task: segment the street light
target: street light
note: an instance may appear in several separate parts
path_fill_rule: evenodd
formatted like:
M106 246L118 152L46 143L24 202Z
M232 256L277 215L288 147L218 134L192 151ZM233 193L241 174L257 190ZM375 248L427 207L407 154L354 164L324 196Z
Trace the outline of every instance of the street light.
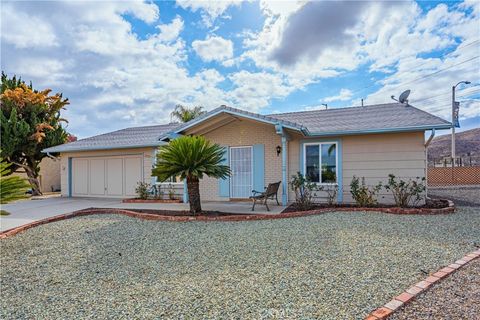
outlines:
M458 122L459 103L455 101L455 90L458 85L463 84L467 85L471 83L470 81L461 81L456 84L456 85L452 87L452 125L451 146L452 167L454 167L456 155L455 154L455 127Z

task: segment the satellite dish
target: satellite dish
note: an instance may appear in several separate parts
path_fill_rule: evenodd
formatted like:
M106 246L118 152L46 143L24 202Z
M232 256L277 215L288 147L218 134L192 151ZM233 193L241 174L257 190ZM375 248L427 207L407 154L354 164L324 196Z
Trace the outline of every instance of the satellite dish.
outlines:
M408 100L407 100L411 91L412 90L405 90L404 93L403 91L399 97L398 101L401 103L407 103L408 105Z

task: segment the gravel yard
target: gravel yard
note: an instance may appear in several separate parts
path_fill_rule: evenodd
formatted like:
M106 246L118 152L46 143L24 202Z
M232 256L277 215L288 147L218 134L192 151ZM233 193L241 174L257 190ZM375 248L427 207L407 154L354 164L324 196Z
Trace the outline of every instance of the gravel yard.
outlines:
M477 259L469 264L421 295L414 301L410 304L406 305L401 311L395 314L389 319L394 320L419 319L434 319L438 320L457 319L480 319L480 259Z
M465 206L480 207L480 185L473 185L471 186L465 186L461 187L457 186L447 187L434 187L429 188L428 192L429 196L433 198L437 198L448 199L454 201L455 205L460 206Z
M81 217L44 225L0 241L2 262L0 270L1 304L0 318L154 318L285 318L358 319L425 277L424 271L431 272L459 258L480 244L480 213L478 208L459 208L456 214L431 216L407 216L376 213L335 213L291 219L238 222L193 222L187 223L148 221L117 215L101 215Z

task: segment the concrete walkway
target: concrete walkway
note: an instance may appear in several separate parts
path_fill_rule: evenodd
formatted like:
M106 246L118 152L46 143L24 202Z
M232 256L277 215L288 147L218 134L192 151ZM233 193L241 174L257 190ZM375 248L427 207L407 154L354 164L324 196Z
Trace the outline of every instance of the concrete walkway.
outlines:
M0 216L0 231L6 230L35 221L61 214L68 213L79 210L89 208L109 208L142 209L173 210L189 210L188 204L168 203L122 203L121 199L95 198L75 198L55 197L38 200L24 200L13 203L2 205L2 209L7 211L11 214L7 216ZM280 213L284 208L280 206L269 205L271 211L267 212L265 206L259 205L256 206L255 212L251 211L251 202L202 202L202 209L208 211L220 211L225 212L251 214L251 213L274 214Z

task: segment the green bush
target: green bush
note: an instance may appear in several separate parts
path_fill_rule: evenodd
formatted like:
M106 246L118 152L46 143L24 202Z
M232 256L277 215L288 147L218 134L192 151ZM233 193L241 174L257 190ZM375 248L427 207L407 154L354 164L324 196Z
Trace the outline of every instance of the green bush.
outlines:
M314 191L318 190L317 185L306 178L299 172L292 177L290 183L291 188L295 193L295 205L297 209L303 211L311 209L313 206L312 198L314 195Z
M377 205L378 203L376 198L382 186L381 182L374 186L370 187L366 185L364 176L362 177L360 183L360 179L355 176L354 175L350 184L350 192L357 205L361 207L369 207Z
M426 190L425 183L425 178L420 178L418 177L414 180L410 179L407 181L401 179L397 179L394 174L389 174L388 184L384 186L386 190L391 191L393 195L395 203L398 207L407 207L410 203L414 206L416 206L422 198L422 193Z
M149 192L150 184L145 182L138 182L135 191L139 199L145 200L148 199L149 195Z
M337 184L333 184L329 185L324 185L319 187L318 190L326 192L327 198L327 202L329 206L331 206L337 202L337 198L338 190L339 189Z

